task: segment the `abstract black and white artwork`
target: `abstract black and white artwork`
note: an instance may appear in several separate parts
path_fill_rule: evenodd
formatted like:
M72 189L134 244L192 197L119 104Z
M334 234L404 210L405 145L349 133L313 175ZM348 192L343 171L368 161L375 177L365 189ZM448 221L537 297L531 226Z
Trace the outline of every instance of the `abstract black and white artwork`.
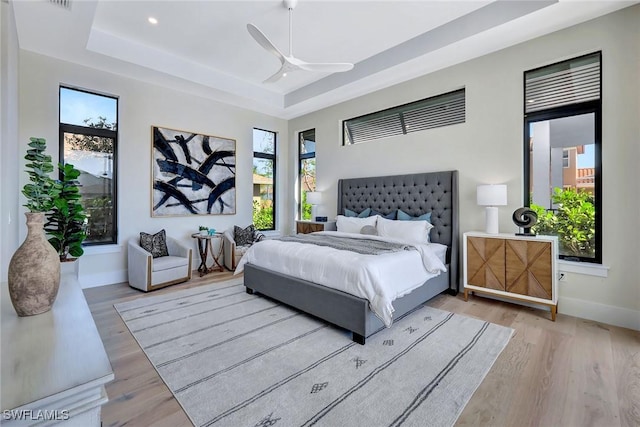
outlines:
M236 200L235 179L236 173L235 140L153 126L152 131L152 216L171 216L229 214L236 214Z

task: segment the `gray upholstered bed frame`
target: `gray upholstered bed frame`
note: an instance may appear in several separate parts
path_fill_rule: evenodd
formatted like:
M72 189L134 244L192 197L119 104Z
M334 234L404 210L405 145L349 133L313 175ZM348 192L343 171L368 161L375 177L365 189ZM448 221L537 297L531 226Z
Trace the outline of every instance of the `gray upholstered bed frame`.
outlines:
M338 181L338 213L342 214L345 208L358 212L369 207L384 215L400 209L413 216L431 212L431 221L434 226L430 233L430 241L448 245L447 258L448 271L428 281L417 289L393 302L395 320L401 317L435 296L446 291L456 295L458 291L459 234L458 193L458 171L445 171L405 175L347 179ZM248 293L258 292L351 331L355 342L365 344L365 338L384 328L383 323L371 311L367 300L333 289L297 278L275 272L247 263L244 268L244 283Z

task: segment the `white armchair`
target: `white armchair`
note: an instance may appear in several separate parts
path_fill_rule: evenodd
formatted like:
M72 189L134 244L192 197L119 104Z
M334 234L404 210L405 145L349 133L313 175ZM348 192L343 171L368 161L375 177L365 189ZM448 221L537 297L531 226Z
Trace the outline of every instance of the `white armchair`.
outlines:
M241 258L249 247L250 246L237 246L234 239L234 231L232 227L223 233L223 238L224 242L223 246L224 250L224 264L227 269L233 271L236 267Z
M192 249L186 247L173 238L167 237L166 242L169 255L156 258L153 258L151 253L143 249L135 238L130 239L128 243L128 273L130 286L146 292L163 287L190 280L192 275Z
M239 261L251 246L254 243L260 240L264 239L264 235L254 229L252 240L249 244L241 245L237 245L234 236L234 231L235 227L232 226L223 233L224 263L225 267L230 270L235 270Z

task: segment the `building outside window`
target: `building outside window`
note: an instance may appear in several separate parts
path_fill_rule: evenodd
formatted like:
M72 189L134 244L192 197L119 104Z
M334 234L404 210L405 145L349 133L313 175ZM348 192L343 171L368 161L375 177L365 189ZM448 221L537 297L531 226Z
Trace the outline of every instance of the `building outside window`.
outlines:
M311 192L316 190L316 158L315 149L316 145L315 138L315 128L298 133L299 145L299 181L300 195L299 218L303 220L312 220L311 209L311 204L307 203L307 192Z
M256 228L260 230L275 230L276 182L276 136L275 132L254 128L253 134L253 222Z
M560 257L567 260L602 263L602 232L601 219L602 215L601 126L601 54L598 52L525 72L525 103L524 107L525 159L525 203L538 213L538 223L533 230L538 233L558 236Z
M88 217L85 245L112 244L117 243L117 155L118 101L117 97L93 93L88 91L61 86L59 90L59 126L60 162L72 164L81 172L79 180L83 206Z

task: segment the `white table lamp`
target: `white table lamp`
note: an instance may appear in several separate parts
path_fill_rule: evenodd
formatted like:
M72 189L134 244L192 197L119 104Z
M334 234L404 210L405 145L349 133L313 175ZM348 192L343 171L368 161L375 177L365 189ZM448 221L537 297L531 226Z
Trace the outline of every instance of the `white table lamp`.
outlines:
M477 185L477 204L481 206L486 206L486 214L485 223L486 233L491 234L498 234L499 230L498 211L497 206L502 206L507 205L507 186L503 184L499 184L495 185Z
M314 222L317 215L317 205L321 204L322 202L322 193L317 191L313 191L311 192L307 192L306 194L307 198L306 196L307 203L311 204L311 220Z

